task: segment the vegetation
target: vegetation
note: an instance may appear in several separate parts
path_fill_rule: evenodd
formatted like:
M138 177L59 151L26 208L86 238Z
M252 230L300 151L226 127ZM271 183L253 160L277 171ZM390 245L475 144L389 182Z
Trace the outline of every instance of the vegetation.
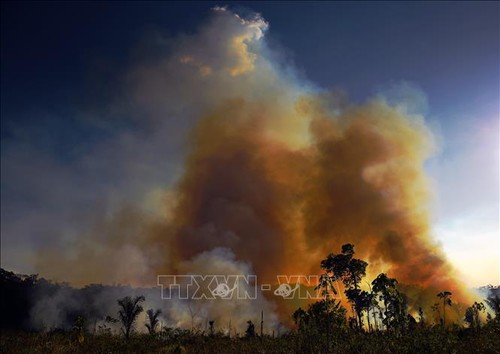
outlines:
M148 311L147 309L147 317L148 321L145 325L151 335L154 335L159 324L159 315L161 314L161 310L158 310L154 311L153 309L149 309ZM210 321L212 322L211 326L212 328L213 322L214 321Z
M230 337L217 333L213 336L202 333L196 333L186 330L165 329L156 336L135 333L127 341L121 336L101 334L86 334L83 341L79 341L74 332L42 332L2 331L0 338L0 352L5 353L164 353L311 353L463 353L497 353L500 346L500 326L496 323L487 323L478 331L473 331L467 328L454 327L444 331L441 326L433 327L417 327L415 330L398 335L389 331L363 332L347 329L339 329L331 332L327 348L326 333L322 335L318 332L314 337L295 331L276 337L268 336L248 338L242 336Z
M325 260L321 261L321 267L326 270L331 282L341 280L346 288L345 294L352 305L357 316L357 320L356 324L360 329L363 325L362 320L362 313L366 308L366 303L363 299L367 294L359 289L359 285L362 279L366 274L366 268L368 264L364 261L354 258L354 246L351 244L346 244L342 246L341 254L330 254Z
M140 303L146 300L144 296L138 296L134 298L128 296L124 298L117 301L121 309L118 311L119 318L123 326L122 331L126 339L129 339L131 333L134 329L134 325L136 321L138 316L143 310L142 305L141 307Z
M441 298L443 303L442 308L443 314L442 321L442 325L445 326L446 326L446 306L452 306L452 302L450 296L451 298L452 293L448 291L444 291L439 293L438 292L437 297Z
M484 312L485 311L485 307L482 302L474 302L474 304L470 307L466 309L464 321L468 324L470 328L479 329L481 325L480 316L480 312Z
M127 296L113 301L119 308L117 319L105 314L97 307L93 307L90 299L102 290L102 285L78 290L71 288L64 284L52 284L36 276L19 276L1 269L2 288L0 352L5 353L239 353L468 353L497 353L500 346L500 288L491 286L485 289L488 293L484 302L475 302L463 312L463 317L458 320L447 314L447 309L457 309L451 300L452 292L444 290L435 295L440 299L433 307L436 315L435 321L426 318L422 307L418 308L416 320L409 312L408 300L397 281L383 272L368 283L369 290L363 290L362 282L366 275L367 263L354 257L354 246L346 243L339 254L330 254L320 263L325 272L320 278L318 288L322 290L323 299L308 305L306 309L299 308L290 315L296 325L287 332L278 335L262 332L263 317L261 313L261 331L257 333L253 322L248 319L246 328L241 328L239 333L226 333L217 328L214 320L208 321L206 330L170 328L160 325L161 310L147 309L144 326L138 326L139 316L143 311L144 296ZM41 290L55 296L62 289L67 299L85 302L85 311L69 311L59 318L63 322L72 319L72 326L35 330L27 319L35 303L28 294L39 294ZM350 309L346 309L340 301L331 296L339 291L332 285L337 281L341 281ZM121 334L113 333L111 327L121 325ZM96 317L101 319L97 327Z

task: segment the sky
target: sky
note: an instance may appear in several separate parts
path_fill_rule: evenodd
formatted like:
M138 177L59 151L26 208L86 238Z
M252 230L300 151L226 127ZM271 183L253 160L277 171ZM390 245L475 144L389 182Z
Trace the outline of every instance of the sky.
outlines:
M68 248L79 235L92 229L98 214L112 214L117 206L139 200L147 208L156 191L175 182L181 173L180 162L184 147L182 137L187 123L181 119L165 129L177 128L180 134L169 135L169 142L153 138L150 144L141 143L141 137L149 137L155 127L153 112L127 104L134 71L168 54L176 42L195 32L209 15L211 8L225 2L81 2L75 3L1 2L1 264L4 268L26 273L37 272L35 254L40 248ZM425 165L434 193L431 205L434 238L438 241L467 284L471 286L500 283L499 179L499 152L500 4L496 2L294 2L238 2L228 4L232 10L243 15L258 11L269 24L265 40L280 56L279 61L305 81L325 90L342 91L354 102L361 102L372 96L381 94L398 100L407 95L412 97L412 109L424 115L436 138L435 152ZM149 119L154 122L146 126L140 122Z

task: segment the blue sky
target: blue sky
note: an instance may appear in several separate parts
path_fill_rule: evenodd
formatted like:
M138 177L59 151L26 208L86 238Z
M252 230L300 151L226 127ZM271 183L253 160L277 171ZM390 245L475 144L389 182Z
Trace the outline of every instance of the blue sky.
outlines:
M230 4L231 9L241 13L257 11L270 23L267 41L282 53L284 62L295 67L301 76L323 89L344 90L353 101L362 101L373 95L390 92L393 87L408 87L422 97L418 110L424 114L437 137L438 149L426 167L435 189L435 198L432 205L435 236L469 284L499 283L499 104L500 50L498 2L276 2L243 2ZM117 172L107 169L102 180L94 175L91 183L81 175L81 166L66 167L115 135L117 130L134 127L133 112L122 113L127 119L116 120L112 102L122 94L125 72L137 63L164 55L172 41L184 34L193 33L208 15L210 8L225 2L154 3L82 2L76 3L2 2L1 95L1 137L2 159L1 201L2 223L2 267L25 272L36 271L30 263L30 255L42 244L50 244L61 228L68 234L75 233L75 219L92 220L91 211L99 207L98 197L73 191L75 183L100 192L117 187L111 181ZM174 158L149 174L152 180L174 181L178 173ZM36 167L53 171L61 180L39 171ZM166 149L175 156L178 148L173 142ZM163 48L153 40L159 36L167 43ZM47 225L46 219L61 221L59 226ZM120 197L109 196L108 204Z

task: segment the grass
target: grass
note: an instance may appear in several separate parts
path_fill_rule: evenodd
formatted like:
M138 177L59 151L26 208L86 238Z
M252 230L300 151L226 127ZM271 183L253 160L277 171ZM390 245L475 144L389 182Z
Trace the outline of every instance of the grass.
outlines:
M419 328L402 334L386 332L362 333L347 329L335 331L327 338L325 333L307 334L307 335L294 332L275 338L269 336L250 338L231 338L221 335L208 336L181 331L175 336L152 336L144 334L136 334L127 341L123 337L108 334L96 335L86 334L82 336L74 332L56 332L38 333L2 331L0 342L1 353L149 353L295 353L453 353L500 353L500 324L491 323L478 330L470 330L457 327L451 330L446 331L438 327Z

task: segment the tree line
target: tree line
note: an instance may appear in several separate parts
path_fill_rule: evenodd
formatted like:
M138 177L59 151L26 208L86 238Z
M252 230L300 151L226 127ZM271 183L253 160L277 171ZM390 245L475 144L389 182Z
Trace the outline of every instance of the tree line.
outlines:
M317 333L324 333L327 343L335 332L341 330L351 330L372 332L384 330L398 334L420 327L428 325L423 308L419 307L417 319L408 312L409 300L405 293L399 288L397 279L389 277L385 272L380 274L368 284L369 290L363 290L362 282L366 276L366 270L368 263L355 257L354 244L344 244L338 254L329 254L320 264L325 273L321 275L317 289L323 294L323 299L309 305L307 309L298 308L291 316L296 325L297 333L313 337ZM23 276L1 269L0 273L1 295L1 313L0 328L7 329L34 330L29 324L30 311L39 289L49 294L63 287L84 304L90 304L89 298L106 287L99 284L80 289L72 289L66 284L55 284L39 278L35 275ZM120 325L122 335L128 339L135 330L139 314L144 311L143 304L146 298L142 295L123 297L115 300L119 308L116 318L93 306L84 306L85 311L75 311L65 314L68 322L72 324L72 329L83 335L92 319L105 317L105 323L115 326ZM484 302L475 302L464 311L463 320L469 329L479 329L483 323L500 322L500 288L490 286L489 293ZM446 289L436 294L437 302L431 307L439 316L438 326L445 328L449 325L447 319L447 308L453 306L452 293ZM146 312L146 322L144 326L150 334L155 335L159 330L161 310L149 308ZM341 282L344 287L344 294L350 306L350 317L346 308L332 296L337 294L336 282ZM247 337L256 337L254 324L249 319L245 333ZM215 323L211 319L208 333L213 335L215 331ZM480 319L486 315L486 322ZM108 327L102 330L110 332Z

